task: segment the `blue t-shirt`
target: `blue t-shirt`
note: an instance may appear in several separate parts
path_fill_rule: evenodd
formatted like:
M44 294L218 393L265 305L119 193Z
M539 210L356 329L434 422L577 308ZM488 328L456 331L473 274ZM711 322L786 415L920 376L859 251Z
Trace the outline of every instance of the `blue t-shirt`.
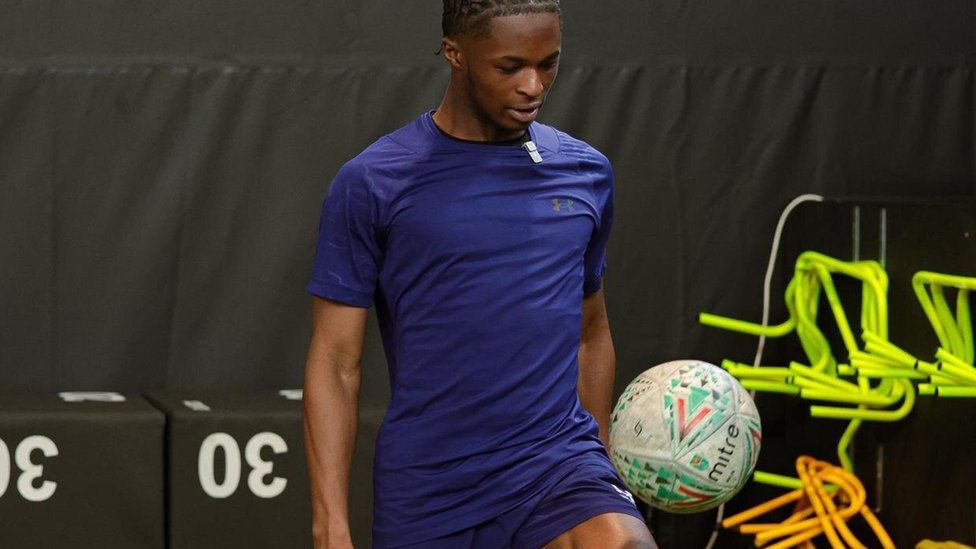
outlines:
M606 265L605 250L613 214L613 178L608 159L588 145L546 125L533 123L528 130L543 159L536 164L524 148L458 141L442 134L428 113L376 142L341 168L325 197L309 293L358 307L375 305L389 370L392 398L377 438L374 466L374 539L378 544L415 543L466 528L503 513L544 487L539 481L584 459L612 466L599 439L597 422L580 404L577 391L583 296L599 290Z

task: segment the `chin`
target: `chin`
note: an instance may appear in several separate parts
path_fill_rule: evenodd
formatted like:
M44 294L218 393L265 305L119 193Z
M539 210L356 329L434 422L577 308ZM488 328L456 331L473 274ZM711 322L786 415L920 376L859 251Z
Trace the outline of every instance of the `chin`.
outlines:
M527 123L512 119L506 115L503 114L501 118L495 120L496 125L510 131L524 131L531 125L531 121Z
M489 121L498 131L506 133L520 133L526 131L531 124L515 120L508 116L507 111L503 109L500 111L494 111L498 113L494 115L487 114L493 111L483 111L486 115L483 120Z

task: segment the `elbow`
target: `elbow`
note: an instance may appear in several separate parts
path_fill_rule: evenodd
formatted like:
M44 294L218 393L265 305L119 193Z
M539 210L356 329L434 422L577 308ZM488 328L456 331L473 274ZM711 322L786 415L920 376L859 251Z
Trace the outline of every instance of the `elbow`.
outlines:
M333 390L337 387L358 392L361 382L361 370L360 357L356 354L337 352L329 352L325 348L309 354L304 375L304 391L308 393L319 394Z

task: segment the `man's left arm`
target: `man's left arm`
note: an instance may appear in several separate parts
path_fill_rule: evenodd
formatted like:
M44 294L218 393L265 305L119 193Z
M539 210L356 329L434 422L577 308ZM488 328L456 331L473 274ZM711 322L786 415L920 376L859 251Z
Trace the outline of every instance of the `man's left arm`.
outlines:
M609 424L614 385L615 355L606 308L603 288L583 298L583 314L580 349L578 355L579 369L578 392L582 406L593 415L599 426L600 438L609 450Z

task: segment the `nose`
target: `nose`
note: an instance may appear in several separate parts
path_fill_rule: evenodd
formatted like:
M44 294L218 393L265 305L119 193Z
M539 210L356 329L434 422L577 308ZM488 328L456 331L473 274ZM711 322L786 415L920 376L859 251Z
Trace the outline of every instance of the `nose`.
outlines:
M532 99L535 99L541 96L545 87L541 76L537 70L528 70L523 71L524 77L520 80L517 92Z

